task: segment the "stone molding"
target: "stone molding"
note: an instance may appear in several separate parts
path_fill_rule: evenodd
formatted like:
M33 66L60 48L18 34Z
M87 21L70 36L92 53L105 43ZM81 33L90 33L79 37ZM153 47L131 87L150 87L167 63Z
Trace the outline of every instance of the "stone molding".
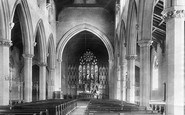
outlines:
M152 45L153 41L149 39L145 39L141 40L137 42L140 47L150 47Z
M167 21L173 18L184 18L185 16L185 10L183 9L171 9L167 10L162 13L163 14L163 18L166 22Z
M113 47L107 36L101 31L97 28L92 25L85 23L81 23L83 24L76 25L76 26L72 28L64 34L64 35L60 40L57 47L57 59L58 59L62 60L63 54L64 49L69 40L74 36L79 33L83 31L87 31L92 33L101 39L104 44L106 47L108 52L109 58L110 59L114 59L113 48Z
M47 66L47 63L43 62L39 63L39 66Z
M12 46L12 42L8 40L0 40L0 46L11 47Z
M22 56L25 58L31 59L31 57L32 59L34 55L32 54L23 54Z
M137 59L137 55L127 55L126 58L128 60L136 60Z

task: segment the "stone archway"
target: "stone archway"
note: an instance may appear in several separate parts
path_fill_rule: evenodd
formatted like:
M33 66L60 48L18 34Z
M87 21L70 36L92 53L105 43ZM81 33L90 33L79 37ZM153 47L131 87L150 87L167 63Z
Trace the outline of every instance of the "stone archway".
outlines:
M136 103L135 88L136 90L135 83L135 74L136 58L137 56L136 51L137 35L137 31L136 27L137 23L137 9L136 5L135 0L131 0L129 3L128 15L127 20L127 48L126 55L128 71L128 79L126 80L130 81L130 89L128 89L127 97L128 101L132 103Z
M36 91L36 96L38 92L40 94L38 94L39 96L39 100L45 100L46 98L46 68L47 64L46 47L46 40L45 31L43 23L44 22L40 19L37 24L36 27L34 37L34 51L33 62L37 64L38 66L39 64L39 74L38 72L37 76L32 76L34 81L35 78L37 80L32 82L37 84L35 85L38 86L38 91L37 93ZM37 79L34 77L38 77ZM33 100L36 101L38 100ZM35 67L34 65L33 67Z
M83 23L85 24L81 24L76 26L67 32L61 39L58 44L57 49L57 59L61 60L62 62L63 49L64 51L65 46L70 39L75 35L80 32L85 31L85 30L95 34L97 36L102 40L106 47L109 55L109 60L113 60L114 58L113 52L113 48L109 40L106 36L105 34L95 27L89 24Z
M10 24L14 23L13 22L13 20L16 8L17 8L17 5L20 5L21 6L19 10L20 20L22 23L21 27L23 32L23 38L26 38L26 40L23 40L26 47L24 49L24 54L29 54L33 55L33 29L31 16L27 1L23 0L16 0L16 1L13 8L11 13L10 16Z
M113 52L113 48L109 40L106 36L105 34L95 27L89 24L83 23L85 24L81 24L76 26L67 32L61 39L58 44L57 49L57 57L58 61L62 62L63 52L66 45L71 38L75 35L83 31L87 31L92 33L101 39L101 40L105 46L108 52L108 54L109 60L108 58L109 64L109 74L108 78L109 82L108 80L109 88L109 96L110 94L112 95L113 88L113 84L114 84L112 79L113 73L113 63L114 57ZM62 79L60 78L61 76L61 70L59 69L57 74L58 74L57 78L55 79ZM58 64L59 68L61 68L61 64Z
M21 57L23 56L24 60L23 58L24 63L23 65L24 87L24 95L23 99L25 102L29 102L32 101L32 93L31 86L32 88L32 83L30 82L32 78L31 79L32 74L32 70L31 66L33 54L33 37L32 39L33 32L32 25L31 16L28 5L27 1L23 0L16 0L14 4L13 9L11 12L9 20L10 28L8 32L7 33L9 34L11 30L14 26L15 25L13 21L14 19L15 14L16 12L19 18L21 31L21 32L23 48L23 53L22 51ZM9 36L8 34L9 38L6 39L11 39L10 34Z

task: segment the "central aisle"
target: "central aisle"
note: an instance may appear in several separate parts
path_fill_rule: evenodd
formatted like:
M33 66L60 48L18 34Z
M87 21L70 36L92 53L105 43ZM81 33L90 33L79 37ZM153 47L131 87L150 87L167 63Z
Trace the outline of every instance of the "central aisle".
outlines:
M68 114L71 115L85 115L85 112L87 107L89 103L89 101L81 101L77 102L77 108L73 111L70 113Z

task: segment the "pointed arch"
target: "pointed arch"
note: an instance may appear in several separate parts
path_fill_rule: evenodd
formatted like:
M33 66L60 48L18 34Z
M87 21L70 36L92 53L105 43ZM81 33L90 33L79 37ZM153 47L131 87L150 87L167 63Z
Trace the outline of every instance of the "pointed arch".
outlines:
M39 47L40 62L42 63L46 63L47 62L47 58L46 51L47 53L46 48L46 39L45 30L42 19L40 19L37 23L34 35L34 44L36 41L36 37L38 33L40 37L38 37Z
M127 41L126 34L126 29L124 21L122 19L121 23L120 34L120 45L121 43L120 48L120 56L122 61L121 64L124 63L123 61L125 57L124 54L125 53L127 53L122 51L127 51L123 48L126 48Z
M8 40L9 41L10 40L9 31L9 26L10 28L9 24L9 20L10 16L9 12L8 1L6 0L5 1L1 0L0 3L0 28L1 26L0 31L0 37L1 35L0 40Z
M137 22L137 9L136 5L135 0L131 0L129 3L128 15L127 22L127 26L126 31L127 29L127 35L126 33L127 37L127 55L135 55L136 50L136 46L135 43L136 45L137 36L137 32L136 28Z
M64 49L69 40L75 35L83 31L85 31L85 30L90 32L94 34L100 38L103 42L107 49L109 56L109 60L113 60L114 58L113 52L113 48L109 40L105 34L95 27L89 24L83 23L85 24L82 24L78 25L71 29L66 33L64 35L59 42L57 46L57 56L58 60L62 61L62 57Z
M16 0L15 4L14 5L13 9L10 15L10 23L14 22L13 21L14 16L16 8L18 8L17 11L18 9L18 13L20 20L21 24L22 38L24 38L23 40L24 50L24 54L33 54L33 32L32 21L30 12L28 4L26 0Z

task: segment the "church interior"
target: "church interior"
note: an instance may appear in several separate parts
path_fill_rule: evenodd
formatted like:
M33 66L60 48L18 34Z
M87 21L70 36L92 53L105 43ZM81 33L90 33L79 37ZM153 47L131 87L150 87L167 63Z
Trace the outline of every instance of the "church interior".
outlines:
M185 65L185 0L0 0L0 92L0 115L78 115L181 115L185 115L185 78L184 80Z

